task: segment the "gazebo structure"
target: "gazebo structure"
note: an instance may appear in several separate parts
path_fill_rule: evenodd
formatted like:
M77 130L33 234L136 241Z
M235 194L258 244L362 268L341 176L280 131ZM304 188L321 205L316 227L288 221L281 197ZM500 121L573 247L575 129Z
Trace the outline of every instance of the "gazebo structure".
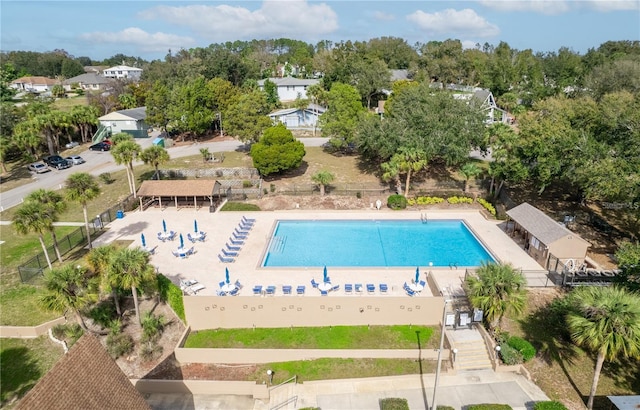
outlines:
M513 235L521 235L524 239L524 248L530 256L546 269L555 270L564 270L564 266L571 271L579 268L585 261L587 250L591 244L535 207L527 203L523 203L506 212L510 219L514 222Z
M204 206L213 207L220 199L223 192L222 186L217 180L149 180L143 182L137 192L137 195L140 201L140 208L143 209L151 205L156 205L160 207L173 205L178 209L180 205L191 207L197 210L199 205Z

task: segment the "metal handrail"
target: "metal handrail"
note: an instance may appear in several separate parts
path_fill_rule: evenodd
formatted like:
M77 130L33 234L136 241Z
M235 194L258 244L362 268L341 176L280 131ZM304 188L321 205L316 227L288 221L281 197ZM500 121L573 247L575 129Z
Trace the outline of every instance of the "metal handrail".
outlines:
M277 385L274 385L269 388L269 390L273 390L279 387L292 381L293 380L295 385L296 383L297 385L297 375L295 375L290 378L282 382Z
M275 406L270 408L270 410L276 410L286 406L287 405L292 402L294 402L294 408L297 403L297 400L298 396L296 395L294 396L293 396L283 402L280 403Z

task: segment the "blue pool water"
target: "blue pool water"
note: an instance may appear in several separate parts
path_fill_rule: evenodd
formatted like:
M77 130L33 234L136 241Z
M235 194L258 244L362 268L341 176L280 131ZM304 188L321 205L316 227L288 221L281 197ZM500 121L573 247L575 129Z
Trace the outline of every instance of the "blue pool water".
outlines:
M435 267L464 266L480 266L481 262L495 261L492 257L461 220L437 220L424 223L419 220L344 220L301 221L278 221L263 262L263 267L312 267L321 266L344 267L382 267L429 266L431 262Z

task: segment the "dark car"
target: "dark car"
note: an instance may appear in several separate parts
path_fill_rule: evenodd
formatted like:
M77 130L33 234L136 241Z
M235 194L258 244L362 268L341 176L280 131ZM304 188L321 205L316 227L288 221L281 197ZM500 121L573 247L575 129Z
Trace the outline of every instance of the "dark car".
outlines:
M71 167L71 165L67 160L63 158L59 155L52 155L45 158L44 157L44 161L49 167L54 168L59 170L61 169L65 169Z
M100 142L99 142L90 146L89 149L95 151L106 151L110 150L111 146L112 145L108 142L104 141Z

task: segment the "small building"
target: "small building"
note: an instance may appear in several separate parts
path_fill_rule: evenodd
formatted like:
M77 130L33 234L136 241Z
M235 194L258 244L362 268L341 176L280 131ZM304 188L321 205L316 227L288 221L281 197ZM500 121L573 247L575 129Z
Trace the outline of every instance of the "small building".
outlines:
M207 180L199 179L197 180L149 180L143 181L137 192L140 203L140 208L145 209L150 206L156 206L161 207L174 206L177 210L180 206L187 207L192 207L197 210L199 206L206 206L212 209L219 202L221 195L225 194L220 183L215 180Z
M89 332L85 333L53 367L17 404L16 409L75 409L94 410L114 409L151 410L150 406L110 356L97 338Z
M79 88L86 91L97 91L104 90L110 87L113 82L113 79L106 78L98 74L94 73L87 73L64 80L62 84L66 91L71 91L75 88Z
M41 76L25 76L12 81L8 87L21 91L23 91L39 93L51 91L53 86L60 83L58 80Z
M116 111L105 115L98 118L101 126L109 130L111 135L123 132L130 134L136 138L148 138L148 126L145 121L146 117L146 107L140 107L136 108Z
M546 269L556 270L556 266L550 266L550 259L553 257L558 260L559 264L565 266L580 267L585 261L587 251L591 244L535 207L527 203L523 203L507 211L507 215L514 225L512 231L513 235L521 235L524 239L524 248L530 256Z
M139 80L142 74L143 70L139 68L135 67L131 67L123 65L119 65L114 67L108 68L103 71L103 76L107 78L124 79Z
M315 79L301 79L290 77L286 77L282 78L269 78L268 80L274 83L277 87L278 99L283 102L290 101L294 101L298 98L304 99L308 98L306 92L308 87L319 83L319 80ZM266 80L259 80L258 85L261 90L264 90L264 84Z
M309 104L305 109L297 108L291 108L278 110L268 114L274 124L281 123L285 125L288 129L311 128L317 127L319 117L327 110L325 108L315 104Z

